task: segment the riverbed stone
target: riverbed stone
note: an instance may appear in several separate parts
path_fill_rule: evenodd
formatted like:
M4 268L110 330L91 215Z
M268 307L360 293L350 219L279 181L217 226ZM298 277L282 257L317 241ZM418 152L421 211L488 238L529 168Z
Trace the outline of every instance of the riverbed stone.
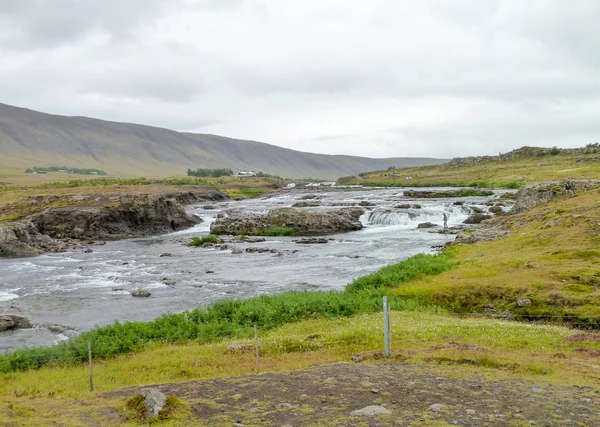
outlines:
M140 391L140 395L144 396L144 403L146 410L146 418L157 417L166 404L166 396L156 388L142 388Z
M374 417L380 415L390 415L393 413L382 406L375 405L371 405L358 410L353 411L349 414L352 416L357 416Z
M141 290L140 289L132 291L131 295L134 297L150 297L151 295L151 293L150 292L146 290Z

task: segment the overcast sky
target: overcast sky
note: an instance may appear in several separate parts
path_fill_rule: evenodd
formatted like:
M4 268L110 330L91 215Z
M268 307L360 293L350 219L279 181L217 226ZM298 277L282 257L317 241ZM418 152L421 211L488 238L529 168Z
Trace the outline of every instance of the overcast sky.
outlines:
M405 156L449 157L503 152L525 145L574 147L600 141L600 0L123 0L0 0L0 102L56 114L81 115L261 141L305 151L359 155L374 157Z

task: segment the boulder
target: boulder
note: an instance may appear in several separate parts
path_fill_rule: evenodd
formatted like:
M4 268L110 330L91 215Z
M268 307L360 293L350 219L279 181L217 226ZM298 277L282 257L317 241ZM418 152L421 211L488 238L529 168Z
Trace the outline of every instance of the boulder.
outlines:
M150 297L151 295L152 294L148 291L144 290L138 290L140 289L132 291L131 295L134 297Z
M374 405L368 406L358 410L353 411L349 414L352 416L358 416L373 417L381 415L392 415L391 411L381 406Z
M492 216L487 214L475 213L467 218L463 223L464 224L480 224L482 221L487 220L492 218Z
M29 329L33 327L31 323L27 318L19 316L9 315L0 315L0 332L4 332L9 330L22 329Z
M520 307L524 307L528 306L532 304L532 301L529 299L522 299L517 301L517 306Z
M411 205L409 204L401 204L396 206L397 209L410 209L411 207Z
M323 238L306 238L294 241L294 243L299 244L324 244L328 243L328 240Z
M365 207L373 207L378 205L372 202L366 201L362 201L358 203L358 206Z
M146 419L154 417L158 417L161 411L164 407L166 403L166 396L156 388L142 388L139 394L144 397L144 405L146 409Z
M488 209L488 211L491 213L498 214L503 212L503 209L501 207L497 206L493 206Z
M438 225L434 223L430 222L424 222L426 223L422 223L418 224L417 228L421 229L425 229L438 227Z

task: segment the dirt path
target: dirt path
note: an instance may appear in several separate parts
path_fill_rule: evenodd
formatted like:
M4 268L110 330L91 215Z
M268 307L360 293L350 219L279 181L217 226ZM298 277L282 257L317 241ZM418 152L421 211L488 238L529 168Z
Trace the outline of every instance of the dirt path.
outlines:
M440 375L432 368L400 363L362 364L340 363L306 370L284 373L269 373L252 376L160 385L156 387L168 395L175 395L191 404L193 418L184 425L213 426L232 426L236 425L257 426L444 426L450 425L469 426L600 426L600 394L589 388L550 386L517 381L492 381L481 378L459 379ZM376 417L350 416L350 412L370 405L380 405L391 411L391 415L383 415ZM131 396L136 389L129 389L105 395L109 398ZM438 412L429 408L434 404L444 405Z

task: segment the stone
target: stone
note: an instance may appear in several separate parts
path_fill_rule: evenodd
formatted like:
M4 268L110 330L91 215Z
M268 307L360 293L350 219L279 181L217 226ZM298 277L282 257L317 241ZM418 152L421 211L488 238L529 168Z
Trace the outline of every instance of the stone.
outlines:
M232 344L227 347L226 352L248 352L253 350L254 349L254 345L250 344Z
M298 240L294 241L294 243L299 244L324 244L328 243L328 240L323 238L305 238Z
M468 409L464 412L466 412L466 414L470 415L474 415L476 412L477 411L470 409Z
M438 412L442 410L446 406L443 404L441 404L437 403L439 404L434 404L429 407L429 410L434 412Z
M396 206L397 209L410 209L411 207L411 205L409 204L401 204Z
M144 388L140 390L140 395L144 396L144 404L146 408L146 418L157 417L160 413L166 403L166 396L156 388Z
M175 285L177 282L176 280L167 278L164 278L160 281L165 285L170 287Z
M142 290L139 289L137 290L132 291L131 295L134 297L150 297L151 295L150 291Z
M418 229L422 229L433 228L437 227L438 225L431 222L425 222L423 223L419 223L417 227Z
M381 406L375 405L371 405L373 406L368 406L358 410L353 411L349 414L352 416L361 416L372 417L380 415L392 415L391 411Z
M358 203L358 206L365 207L371 207L378 206L375 203L367 201L362 201Z
M488 209L488 211L491 213L498 214L503 212L503 209L501 207L497 206L493 206Z
M240 249L242 248L235 247L233 248L231 253L235 255L241 254L244 253L244 250Z
M520 307L524 307L528 306L532 304L532 301L529 299L522 299L517 301L517 306Z
M31 323L27 318L19 316L9 315L0 315L0 332L11 330L20 329L29 329L33 327Z
M310 397L306 394L302 394L301 396L300 394L299 400L304 401L308 400L309 398Z
M379 393L379 389L376 388L372 388L370 391L375 394L378 394Z
M238 422L234 423L231 425L234 427L246 427L246 425L241 423L236 423Z
M281 403L278 405L279 407L288 408L293 406L289 403Z
M243 395L242 397L242 394L234 394L233 396L232 394L232 399L234 400L238 400L242 399Z
M164 253L160 255L161 259L163 257L172 257L172 254L170 253Z
M475 213L467 218L463 223L464 224L480 224L481 222L492 218L492 216L490 215L479 213Z

